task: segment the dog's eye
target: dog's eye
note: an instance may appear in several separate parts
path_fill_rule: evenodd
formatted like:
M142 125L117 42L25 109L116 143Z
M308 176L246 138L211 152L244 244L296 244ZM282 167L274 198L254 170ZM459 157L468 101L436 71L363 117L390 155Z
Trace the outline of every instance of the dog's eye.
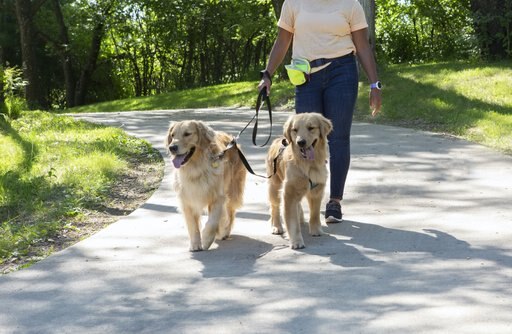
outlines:
M187 137L191 135L191 133L189 132L185 132L184 135L184 137Z
M298 130L297 128L293 128L292 131L293 132L295 133L299 131Z
M310 126L308 127L308 131L312 131L315 130L316 127Z

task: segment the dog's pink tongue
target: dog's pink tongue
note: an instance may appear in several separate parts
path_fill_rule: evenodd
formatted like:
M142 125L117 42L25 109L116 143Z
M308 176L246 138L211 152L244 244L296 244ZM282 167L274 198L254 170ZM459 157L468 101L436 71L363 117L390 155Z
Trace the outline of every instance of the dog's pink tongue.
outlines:
M309 148L305 150L306 158L308 160L314 160L315 158L314 152L314 148L312 146L310 147Z
M172 161L175 168L180 168L183 163L185 159L186 155L176 155Z

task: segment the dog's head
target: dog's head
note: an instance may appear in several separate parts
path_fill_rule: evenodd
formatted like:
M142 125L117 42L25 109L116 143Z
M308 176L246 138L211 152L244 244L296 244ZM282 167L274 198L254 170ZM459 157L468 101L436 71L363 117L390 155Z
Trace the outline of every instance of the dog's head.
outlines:
M214 130L201 121L195 121L191 121L171 122L165 141L165 146L167 150L172 157L172 161L175 168L179 168L189 162L199 150L206 149L215 138L215 134Z
M304 159L311 160L315 160L315 145L325 145L327 141L327 136L332 130L332 123L322 115L318 113L302 113L290 116L284 125L284 135L288 142L299 150L301 155Z

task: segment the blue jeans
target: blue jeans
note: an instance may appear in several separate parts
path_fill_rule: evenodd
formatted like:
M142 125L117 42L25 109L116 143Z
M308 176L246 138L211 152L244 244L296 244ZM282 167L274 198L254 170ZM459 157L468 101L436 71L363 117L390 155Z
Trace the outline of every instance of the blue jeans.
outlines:
M302 85L296 87L295 102L296 113L313 112L320 113L331 121L334 129L328 137L330 154L329 164L330 168L330 198L342 199L350 162L350 136L353 114L358 92L358 70L354 55L334 61L325 68L312 74L309 81Z

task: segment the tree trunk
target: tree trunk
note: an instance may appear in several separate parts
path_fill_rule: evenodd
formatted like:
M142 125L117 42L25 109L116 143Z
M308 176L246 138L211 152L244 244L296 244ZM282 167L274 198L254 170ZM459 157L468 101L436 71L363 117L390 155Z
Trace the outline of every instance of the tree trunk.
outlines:
M6 108L5 103L4 81L4 50L2 44L0 44L0 113L4 112ZM4 29L4 15L0 13L0 28ZM3 8L3 3L0 3L0 8Z
M0 43L0 113L6 111L5 97L5 93L4 86L5 88L4 67L5 62L4 55L4 46ZM6 25L6 9L5 0L1 0L0 3L0 10L1 8L0 17L0 32L5 31ZM2 33L0 33L0 38L2 38L1 42L3 39Z
M195 32L194 35L189 35L187 39L188 39L188 44L187 48L184 53L183 58L183 64L181 68L180 74L179 85L178 89L188 88L192 87L194 81L192 75L192 69L194 65L194 51L196 43L195 40Z
M102 41L103 41L105 21L98 21L93 31L93 36L91 42L89 54L87 61L80 75L79 81L77 83L75 95L75 106L84 105L86 98L87 90L91 81L92 75L96 68Z
M4 113L6 109L5 101L4 84L4 76L3 59L2 48L0 45L0 114Z
M90 8L94 12L99 9L99 13L94 18L96 21L93 31L88 58L77 82L75 94L75 106L83 105L86 101L87 90L88 90L93 74L96 69L103 39L105 35L106 23L113 9L116 4L116 0L111 0L109 1L97 2L96 4L102 6L97 8Z
M375 0L359 0L365 12L367 23L368 23L369 39L370 44L373 50L375 50L375 9L376 11L375 4Z
M3 33L6 29L6 13L7 9L5 4L5 0L0 0L0 69L4 64L4 47L1 42L2 42L4 38ZM0 85L0 89L2 88Z
M65 81L66 100L66 104L68 108L75 106L75 84L74 73L71 60L71 55L69 51L69 46L70 44L68 30L65 24L59 0L53 0L53 6L54 14L56 18L59 29L60 39L59 43L57 43L56 47L59 53L61 59L61 63Z
M25 88L25 98L30 109L34 109L47 106L41 87L37 67L37 58L34 45L34 30L32 8L32 4L30 0L16 0L15 3L16 13L20 34L20 38L22 59L24 76L28 83L28 84Z
M133 71L132 69L134 84L135 96L138 97L142 96L142 81L141 74L137 61L137 49L135 46L132 53L128 51L129 55L129 59L132 64Z

